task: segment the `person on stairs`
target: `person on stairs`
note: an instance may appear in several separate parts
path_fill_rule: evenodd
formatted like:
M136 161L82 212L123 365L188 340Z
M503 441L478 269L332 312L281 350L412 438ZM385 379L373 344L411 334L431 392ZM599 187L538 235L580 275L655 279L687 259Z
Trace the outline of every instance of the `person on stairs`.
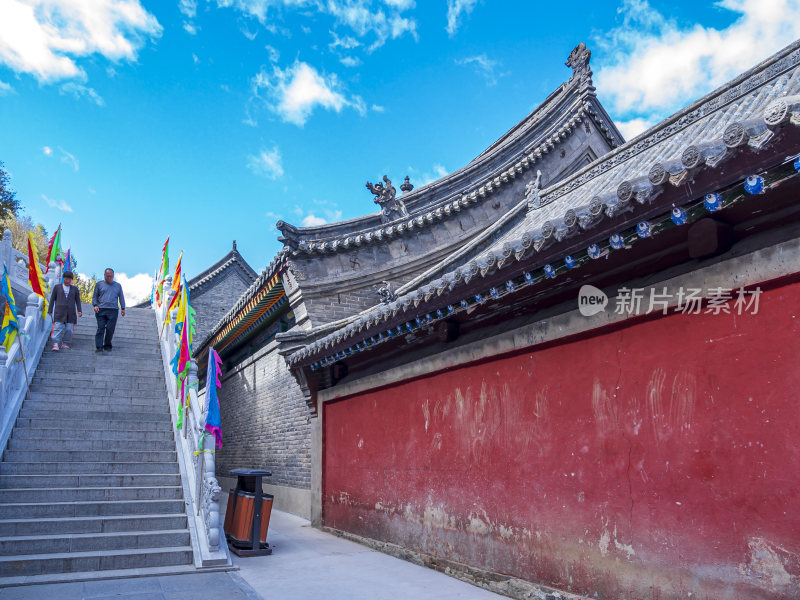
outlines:
M48 312L53 318L54 323L52 335L53 346L51 350L69 349L68 343L72 339L74 328L78 316L82 316L79 290L72 285L73 273L66 270L63 274L63 283L54 286L51 295Z
M97 322L97 331L95 337L96 352L111 351L112 347L111 341L114 333L118 316L118 309L122 316L125 317L125 302L122 288L120 284L114 281L114 270L108 267L104 273L104 280L96 283L93 294L92 302Z

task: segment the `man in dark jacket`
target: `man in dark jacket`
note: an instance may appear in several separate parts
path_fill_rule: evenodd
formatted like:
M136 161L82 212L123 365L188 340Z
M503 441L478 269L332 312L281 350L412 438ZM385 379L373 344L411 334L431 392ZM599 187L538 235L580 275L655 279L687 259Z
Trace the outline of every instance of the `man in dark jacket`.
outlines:
M54 326L52 336L53 345L51 350L56 351L69 348L68 343L72 338L74 327L77 321L77 317L82 315L79 290L72 285L73 273L66 270L63 274L63 284L56 284L52 290L48 312L53 316Z
M108 267L104 273L104 280L96 283L93 294L92 303L96 317L98 328L95 336L96 352L112 351L112 340L119 312L124 318L125 314L125 300L121 285L114 280L114 270Z

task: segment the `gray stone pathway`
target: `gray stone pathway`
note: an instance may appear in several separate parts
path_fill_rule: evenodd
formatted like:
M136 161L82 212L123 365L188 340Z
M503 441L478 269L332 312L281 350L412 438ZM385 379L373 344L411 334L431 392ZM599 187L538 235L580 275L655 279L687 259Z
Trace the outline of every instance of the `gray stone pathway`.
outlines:
M233 557L238 571L120 579L0 588L0 600L94 600L118 598L125 600L321 600L403 600L409 598L417 600L500 600L500 596L437 572L378 552L311 527L308 521L287 513L273 510L268 537L275 550L271 556L244 558Z

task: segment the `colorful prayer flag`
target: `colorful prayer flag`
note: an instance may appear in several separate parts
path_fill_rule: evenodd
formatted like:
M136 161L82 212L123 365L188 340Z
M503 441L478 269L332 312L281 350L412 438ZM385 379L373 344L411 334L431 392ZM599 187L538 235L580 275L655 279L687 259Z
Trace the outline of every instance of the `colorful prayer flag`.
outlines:
M72 271L72 264L71 249L68 248L64 262L64 265L63 272L70 271ZM62 283L63 281L63 275L62 277Z
M173 278L171 289L176 292L180 289L181 268L182 256L182 250L176 265L175 272Z
M37 257L38 253L35 242L30 231L28 231L28 248L29 270L29 283L33 292L43 298L43 318L47 313L48 302L47 299L47 285L44 279L39 266Z
M61 253L60 241L61 233L61 225L59 224L58 228L49 241L48 250L48 257L45 272L46 274L49 270L50 263L58 261Z
M222 362L217 352L211 347L209 351L207 376L206 381L206 399L207 401L205 430L214 436L216 441L216 448L222 448L221 419L221 414L217 389L221 387L220 377Z
M17 311L8 273L4 264L2 280L0 280L0 294L5 300L4 314L0 331L0 342L8 353L18 333L18 326Z
M162 253L162 259L158 285L156 291L156 300L158 305L161 306L163 299L163 285L167 275L168 275L169 263L168 253L169 239L169 235L165 242Z

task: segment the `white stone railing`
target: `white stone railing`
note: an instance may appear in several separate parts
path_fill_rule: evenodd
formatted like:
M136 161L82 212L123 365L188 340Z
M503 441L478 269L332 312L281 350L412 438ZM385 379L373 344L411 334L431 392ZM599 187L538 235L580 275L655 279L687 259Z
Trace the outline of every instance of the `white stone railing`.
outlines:
M42 312L43 299L32 292L27 282L28 257L12 248L12 232L5 229L0 246L0 277L3 264L8 270L12 285L17 291L17 298L21 289L25 293L27 302L24 315L18 314L19 333L8 354L0 345L0 451L4 450L18 415L30 382L34 375L51 330L52 318L48 315L43 317ZM61 269L55 263L51 263L49 272L46 278L51 288L60 281Z
M220 518L220 501L221 489L215 475L214 436L204 436L207 411L203 399L198 395L197 363L192 359L187 379L189 408L184 411L183 426L181 430L177 430L176 437L181 473L192 535L196 566L207 567L230 564L230 557ZM180 387L173 372L171 363L179 343L179 336L173 331L177 309L172 310L170 322L164 325L166 310L173 294L170 289L171 277L164 283L165 297L161 307L153 304L151 308L155 311L173 426L177 424L179 407ZM202 440L204 451L198 453Z

